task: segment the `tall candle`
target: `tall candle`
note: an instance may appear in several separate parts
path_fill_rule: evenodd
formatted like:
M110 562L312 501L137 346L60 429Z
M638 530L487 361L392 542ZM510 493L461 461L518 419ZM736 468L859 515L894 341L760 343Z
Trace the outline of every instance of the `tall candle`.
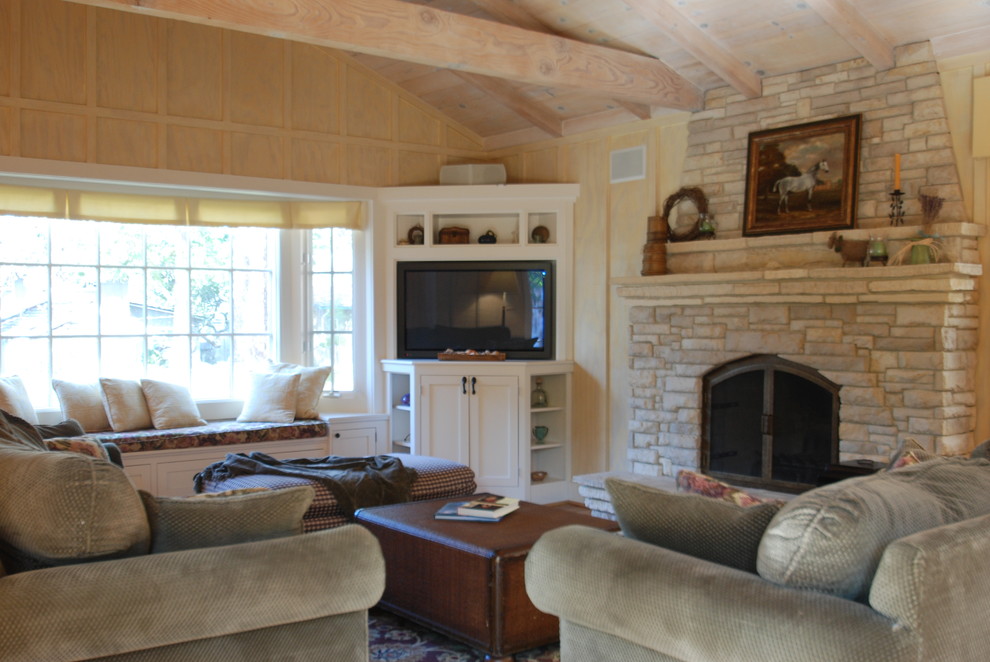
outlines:
M894 160L894 190L899 190L901 181L900 182L901 166L901 153L896 153Z

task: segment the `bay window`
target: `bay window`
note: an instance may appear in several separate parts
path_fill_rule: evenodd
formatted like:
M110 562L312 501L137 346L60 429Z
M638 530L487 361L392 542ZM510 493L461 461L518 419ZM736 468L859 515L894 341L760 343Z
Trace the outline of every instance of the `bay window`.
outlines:
M20 215L0 215L0 375L20 375L36 408L58 407L50 379L91 383L100 377L149 378L187 385L196 400L240 399L251 373L265 369L271 360L334 366L327 389L340 393L355 390L354 304L355 230L345 227L278 228L122 223ZM303 247L310 268L300 270L284 259L286 243ZM287 281L301 293L304 309L278 302ZM299 335L287 341L283 334Z

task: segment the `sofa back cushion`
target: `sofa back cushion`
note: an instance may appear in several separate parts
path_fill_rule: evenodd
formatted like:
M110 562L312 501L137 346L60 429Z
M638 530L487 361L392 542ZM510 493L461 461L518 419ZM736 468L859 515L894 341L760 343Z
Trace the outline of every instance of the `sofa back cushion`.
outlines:
M8 573L74 563L145 554L149 549L150 531L140 498L122 470L108 462L79 454L22 448L0 444L0 558Z
M782 508L769 524L760 543L757 564L758 573L768 580L793 587L816 590L846 598L865 601L880 559L888 544L909 534L976 516L990 513L990 461L982 459L938 458L929 461L863 477L850 479L815 489L800 495Z
M767 503L741 506L729 501L693 494L680 494L638 483L608 476L605 483L621 529L626 537L666 548L678 552L750 572L756 572L757 551L763 531L780 507L780 503Z

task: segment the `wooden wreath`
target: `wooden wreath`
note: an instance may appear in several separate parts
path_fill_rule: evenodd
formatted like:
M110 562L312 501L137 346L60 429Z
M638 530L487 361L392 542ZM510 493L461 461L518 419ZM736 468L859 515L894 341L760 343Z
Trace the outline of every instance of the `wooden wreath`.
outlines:
M700 236L699 226L701 221L701 215L708 213L708 199L699 187L683 187L665 199L662 216L664 223L668 229L668 242L675 242L694 240ZM669 216L674 207L685 199L690 200L694 203L698 213L698 219L687 229L679 234L675 233L669 221Z

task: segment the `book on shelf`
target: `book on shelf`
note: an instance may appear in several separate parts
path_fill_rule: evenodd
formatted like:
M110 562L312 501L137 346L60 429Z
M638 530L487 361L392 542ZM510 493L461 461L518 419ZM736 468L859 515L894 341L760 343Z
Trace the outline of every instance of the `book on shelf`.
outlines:
M457 510L459 515L490 519L499 519L519 508L519 499L490 494L478 496L474 499L459 506Z

